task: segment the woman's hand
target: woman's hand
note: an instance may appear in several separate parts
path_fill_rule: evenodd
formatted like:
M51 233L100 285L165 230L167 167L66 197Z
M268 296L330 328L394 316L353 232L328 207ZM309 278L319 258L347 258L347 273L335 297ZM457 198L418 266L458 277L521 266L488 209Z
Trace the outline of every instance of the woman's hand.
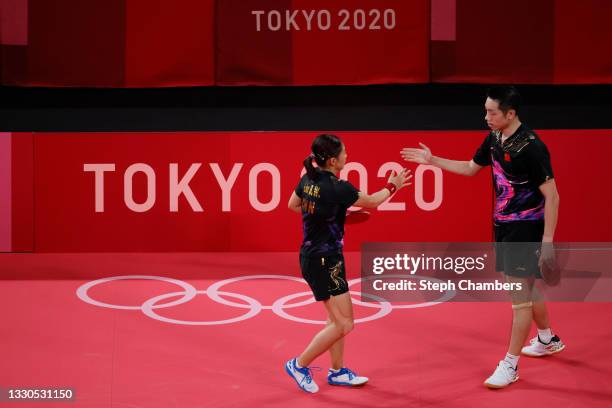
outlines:
M394 184L397 188L399 190L404 187L411 185L411 181L412 177L411 171L405 168L397 174L393 171L392 171L391 175L388 180L388 182Z

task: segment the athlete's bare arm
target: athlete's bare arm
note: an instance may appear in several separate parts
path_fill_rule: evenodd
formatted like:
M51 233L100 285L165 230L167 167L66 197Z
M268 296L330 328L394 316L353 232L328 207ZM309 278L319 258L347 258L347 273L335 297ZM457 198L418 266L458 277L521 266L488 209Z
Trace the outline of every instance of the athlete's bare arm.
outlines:
M392 195L391 191L386 188L384 188L379 191L370 195L360 191L358 200L354 204L353 206L365 208L376 208L385 201ZM393 171L387 182L392 184L399 190L411 184L412 175L410 170L404 169L396 175Z
M288 208L292 211L299 213L301 212L301 200L294 191L291 196L288 203Z
M401 155L404 160L420 164L432 165L453 173L466 176L475 176L483 167L477 164L473 160L467 161L450 160L432 155L431 150L425 145L419 142L420 148L405 148L401 150Z

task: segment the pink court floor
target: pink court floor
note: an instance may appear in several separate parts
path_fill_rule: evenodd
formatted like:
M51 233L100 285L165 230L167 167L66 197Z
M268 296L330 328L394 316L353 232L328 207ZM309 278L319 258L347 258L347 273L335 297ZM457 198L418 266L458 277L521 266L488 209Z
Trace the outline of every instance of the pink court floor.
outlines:
M398 305L359 301L359 253L346 253L349 278L354 279L356 328L346 339L345 364L371 380L361 388L331 387L325 382L329 356L322 356L314 363L323 370L313 372L321 390L313 396L300 391L283 369L286 360L298 354L321 327L325 317L322 305L314 303L306 285L300 278L296 253L173 253L165 254L0 254L0 308L2 315L0 359L0 388L73 388L73 402L0 402L1 407L114 407L118 408L219 407L521 407L612 407L612 355L610 351L612 303L553 303L549 306L554 329L568 346L558 355L539 359L522 357L519 364L520 380L504 390L490 391L482 383L506 352L511 320L509 303L469 303L447 302L424 305Z

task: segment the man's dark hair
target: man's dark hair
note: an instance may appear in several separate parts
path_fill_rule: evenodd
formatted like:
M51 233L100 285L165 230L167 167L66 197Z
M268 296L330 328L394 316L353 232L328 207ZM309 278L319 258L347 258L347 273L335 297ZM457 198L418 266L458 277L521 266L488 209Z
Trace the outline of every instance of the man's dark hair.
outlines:
M513 86L492 86L487 91L487 97L498 102L499 104L499 109L505 114L511 109L515 110L517 115L519 114L520 100L520 95L517 89Z

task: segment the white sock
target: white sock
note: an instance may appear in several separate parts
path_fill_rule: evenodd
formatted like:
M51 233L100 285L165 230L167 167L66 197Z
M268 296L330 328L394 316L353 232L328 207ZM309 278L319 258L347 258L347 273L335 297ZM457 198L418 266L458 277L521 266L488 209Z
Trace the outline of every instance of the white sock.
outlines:
M540 339L543 343L549 343L551 340L553 336L553 334L550 328L549 328L541 330L542 329L538 329L538 335Z
M297 358L296 357L295 364L296 368L301 368L299 369L303 368L303 367L299 365Z
M337 373L342 369L336 369L330 368L330 372L331 370L333 373Z
M508 352L503 360L509 363L510 363L513 368L516 369L518 364L519 358L519 356L516 356L509 353Z

